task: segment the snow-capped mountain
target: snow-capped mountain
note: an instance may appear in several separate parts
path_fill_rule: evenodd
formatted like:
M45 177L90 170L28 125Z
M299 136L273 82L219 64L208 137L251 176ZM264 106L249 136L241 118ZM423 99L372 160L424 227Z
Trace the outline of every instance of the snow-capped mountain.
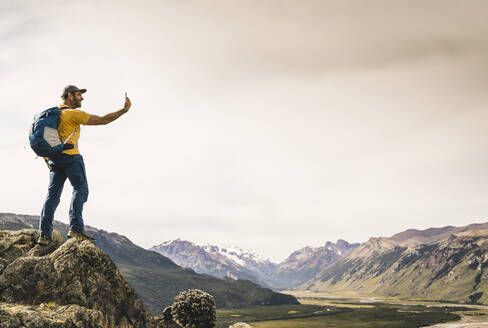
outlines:
M201 248L212 254L218 254L222 255L226 257L230 260L236 263L252 272L258 277L269 274L273 271L277 264L272 263L270 260L263 257L254 252L250 251L237 247L223 247L208 245Z
M263 286L280 289L294 288L313 278L315 274L336 261L346 255L360 244L350 244L343 240L339 240L335 243L327 242L323 247L305 247L292 253L286 260L279 264L272 263L269 259L263 258L256 253L237 247L221 247L213 245L200 246L188 241L177 239L151 247L150 250L155 251L169 258L179 265L192 269L198 273L204 273L221 278L244 279L250 280Z
M269 261L261 258L256 254L236 247L221 248L213 245L200 246L188 241L177 239L178 240L168 241L150 248L149 250L155 251L169 258L179 265L185 267L193 269L195 272L208 274L220 278L227 278L243 280L249 280L264 286L268 286L264 281L259 278L259 274L266 271L269 267L274 265Z

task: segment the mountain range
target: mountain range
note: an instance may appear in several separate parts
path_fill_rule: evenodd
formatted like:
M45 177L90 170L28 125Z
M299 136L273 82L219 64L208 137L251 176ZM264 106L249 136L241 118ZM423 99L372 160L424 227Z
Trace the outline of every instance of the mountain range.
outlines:
M214 295L219 307L237 307L278 304L297 304L296 299L291 296L274 292L260 286L266 286L276 289L291 289L315 292L322 292L372 297L392 297L400 299L415 299L488 304L488 222L460 227L448 226L423 230L409 229L387 237L373 237L363 244L352 244L340 239L336 243L328 242L319 247L305 247L292 253L287 259L280 263L274 263L255 254L236 247L200 246L188 241L172 240L152 247L146 250L134 244L124 236L89 227L88 231L97 238L97 245L115 261L121 273L145 302L152 313L160 313L163 306L170 303L179 290L194 288L202 289ZM39 217L0 213L0 228L14 230L37 227ZM65 236L68 226L55 221L55 227Z
M287 289L297 287L313 278L317 272L345 256L355 248L360 244L350 244L343 240L338 240L337 243L327 242L322 247L305 247L292 253L288 258L279 264L273 263L268 259L263 258L253 252L244 250L238 247L222 247L211 245L200 246L188 241L178 240L168 241L149 248L169 258L182 267L191 268L197 272L212 275L220 278L247 279L261 285L275 289Z
M144 249L131 242L127 237L88 226L85 226L86 231L96 238L96 245L111 257L116 264L119 271L145 303L152 314L161 314L164 307L173 304L173 299L179 292L189 289L201 289L213 295L219 308L231 308L246 307L259 305L298 304L297 300L293 296L278 293L260 286L248 280L221 279L208 275L197 273L190 269L182 268L169 259L155 252ZM39 221L39 216L20 215L9 213L0 213L0 229L5 230L38 229ZM65 241L69 225L54 220L54 228L60 231Z
M302 285L301 289L317 292L351 292L366 296L383 296L410 299L438 300L468 303L488 304L488 223L457 227L452 226L422 230L411 229L397 234L389 238L371 238L352 252L321 271L310 281Z
M409 229L388 237L374 237L362 244L351 244L341 239L335 243L327 242L321 247L305 247L292 253L285 261L276 264L268 261L251 261L249 267L244 260L250 253L241 250L228 255L228 251L217 246L199 246L187 241L174 240L150 248L165 255L182 266L210 274L215 274L212 269L218 267L217 261L226 269L219 272L221 276L237 278L241 274L245 274L249 279L276 289L292 289L319 292L346 293L361 296L395 297L403 299L416 299L488 304L488 222L459 227L449 226L421 230ZM255 262L265 264L266 272L257 272ZM255 259L260 257L254 254L251 258Z

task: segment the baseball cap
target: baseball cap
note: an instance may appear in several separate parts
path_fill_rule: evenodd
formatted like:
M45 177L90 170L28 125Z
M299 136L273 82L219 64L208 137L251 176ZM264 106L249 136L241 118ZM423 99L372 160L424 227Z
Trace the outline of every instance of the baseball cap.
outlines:
M88 90L84 89L79 89L75 86L73 85L69 85L64 88L62 93L61 98L64 99L68 96L69 93L74 93L72 92L81 91L79 92L84 93Z

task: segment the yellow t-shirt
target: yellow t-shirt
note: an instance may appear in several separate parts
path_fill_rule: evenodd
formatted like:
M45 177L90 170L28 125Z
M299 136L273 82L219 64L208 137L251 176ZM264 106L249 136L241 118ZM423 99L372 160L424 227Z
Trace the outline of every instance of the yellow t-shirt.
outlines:
M73 109L63 103L62 105L58 106L61 109L59 122L58 127L58 133L62 142L65 142L69 135L70 137L67 142L74 144L75 148L63 151L62 153L72 155L76 154L80 154L78 147L78 142L80 135L80 125L86 125L91 115L81 110ZM70 135L74 130L75 132L70 136Z

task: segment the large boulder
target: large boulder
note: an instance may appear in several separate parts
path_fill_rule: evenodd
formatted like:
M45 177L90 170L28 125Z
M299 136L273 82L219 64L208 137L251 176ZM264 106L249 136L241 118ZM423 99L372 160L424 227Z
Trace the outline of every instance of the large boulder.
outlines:
M21 322L21 326L31 327L94 327L98 326L111 327L156 327L156 323L144 304L120 274L111 258L91 242L70 239L61 245L54 243L48 246L40 246L35 243L40 234L34 229L15 231L0 231L0 303L0 327L4 327L3 322Z
M246 323L242 322L237 322L239 323L236 323L228 327L229 328L252 328L252 326Z

